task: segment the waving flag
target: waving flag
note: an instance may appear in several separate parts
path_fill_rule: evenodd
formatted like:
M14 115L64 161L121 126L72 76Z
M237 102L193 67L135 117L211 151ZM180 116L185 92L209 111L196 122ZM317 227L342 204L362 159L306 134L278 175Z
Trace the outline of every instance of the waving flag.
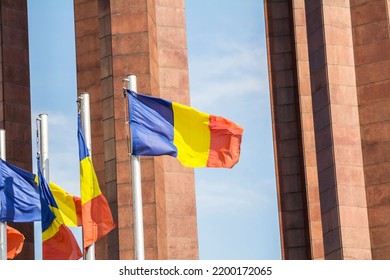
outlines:
M55 200L40 170L38 170L38 176L42 215L42 258L45 260L76 260L82 258L82 253L72 232L65 226Z
M7 231L7 259L14 259L22 250L24 243L25 238L23 234L22 234L17 230L7 225L6 229Z
M41 220L41 213L40 200L38 188L34 180L35 179L35 175L29 172L19 168L0 159L0 191L1 207L0 222L32 222Z
M138 94L132 91L128 90L130 114L130 124L132 136L132 154L149 156L168 155L175 157L185 166L190 167L218 167L231 168L239 161L241 140L243 131L241 127L231 121L221 117L207 114L196 110L190 107L155 97Z
M110 232L116 225L114 224L110 208L106 199L101 192L96 174L94 170L93 164L87 148L81 126L80 114L78 117L78 141L79 147L80 169L81 204L82 206L82 224L83 230L84 248L88 247L93 243Z

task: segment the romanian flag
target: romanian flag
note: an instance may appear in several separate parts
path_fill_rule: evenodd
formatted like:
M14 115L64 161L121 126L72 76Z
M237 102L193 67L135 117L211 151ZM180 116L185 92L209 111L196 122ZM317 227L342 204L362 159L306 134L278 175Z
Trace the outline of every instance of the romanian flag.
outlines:
M41 220L41 212L39 191L36 182L34 181L35 175L29 172L19 168L0 159L0 197L1 201L0 218L0 222L32 222Z
M82 253L72 232L65 225L62 219L62 217L55 200L40 170L38 170L39 191L40 191L42 223L42 251L44 260L77 260L82 257Z
M83 232L84 248L88 247L102 237L109 233L116 225L114 224L110 208L106 199L101 192L96 174L94 170L93 164L87 148L81 126L80 114L78 117L78 140L79 148L80 170L81 205L82 209L82 222Z
M241 140L243 131L241 127L231 121L221 117L207 114L181 104L150 96L142 95L128 90L130 114L130 123L132 138L132 154L150 156L169 155L177 158L184 166L191 167L216 167L231 168L239 161Z
M22 250L24 243L25 238L23 234L22 234L17 230L7 225L6 229L7 231L7 259L14 259Z

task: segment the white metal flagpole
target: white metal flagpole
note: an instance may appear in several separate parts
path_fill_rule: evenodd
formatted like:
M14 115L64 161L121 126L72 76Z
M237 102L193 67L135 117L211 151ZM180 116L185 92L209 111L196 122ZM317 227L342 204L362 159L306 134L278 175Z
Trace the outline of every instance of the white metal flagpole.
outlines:
M0 259L3 260L7 260L7 226L6 222L0 222ZM5 161L6 159L6 146L5 131L4 129L0 129L0 158ZM0 201L0 214L1 212L1 199Z
M49 140L48 133L48 114L40 114L38 118L39 125L38 129L39 143L39 154L40 164L39 168L41 169L42 174L47 182L51 181L50 180L49 169L49 143L48 138ZM35 251L35 259L42 259L43 254L42 247L42 222L34 222L34 229Z
M141 175L140 157L138 156L131 155L132 177L133 203L134 226L135 260L144 260L144 242L143 219L142 198ZM128 75L128 89L137 92L137 83L135 75Z
M40 147L40 166L42 173L42 174L47 182L49 182L49 166L48 145L48 115L46 114L41 114L39 115L40 125L40 131L39 135L40 137L39 141Z
M5 161L6 161L6 136L5 129L0 129L0 158Z
M82 93L79 98L80 104L80 110L81 124L86 144L89 154L92 160L91 145L91 135L90 114L90 105L89 94L87 93ZM95 260L95 243L92 243L88 248L84 249L84 259L87 260Z

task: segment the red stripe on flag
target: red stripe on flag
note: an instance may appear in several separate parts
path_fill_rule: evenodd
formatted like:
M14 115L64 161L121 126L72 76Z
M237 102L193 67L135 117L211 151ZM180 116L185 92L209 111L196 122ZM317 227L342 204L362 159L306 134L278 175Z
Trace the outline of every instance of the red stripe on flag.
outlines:
M111 211L109 207L108 203L106 199L103 195L100 195L82 205L83 232L84 248L88 247L93 243L110 232L116 226L112 219Z
M44 260L77 260L82 257L82 253L72 232L66 226L62 224L59 228L57 233L51 238L47 240L42 243L42 251Z
M222 117L210 115L209 130L210 128L210 148L208 160L207 167L222 167L231 168L238 162L240 155L240 148L243 131L243 128L239 126L233 122Z

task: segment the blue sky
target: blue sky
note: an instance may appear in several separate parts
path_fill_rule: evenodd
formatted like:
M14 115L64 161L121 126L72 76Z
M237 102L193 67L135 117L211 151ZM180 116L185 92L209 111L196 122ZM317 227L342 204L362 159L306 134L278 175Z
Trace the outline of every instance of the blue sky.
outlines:
M191 105L197 109L216 115L220 115L230 119L244 127L240 162L232 169L195 169L199 248L200 259L280 259L280 241L278 224L270 108L263 9L263 1L253 0L238 1L228 0L216 0L210 1L186 0L187 38L191 99ZM32 128L34 157L35 159L35 121L39 114L46 112L49 116L49 140L50 178L72 193L79 195L78 162L76 127L76 93L76 68L74 42L73 1L67 0L28 0L30 57L30 75L32 98Z

